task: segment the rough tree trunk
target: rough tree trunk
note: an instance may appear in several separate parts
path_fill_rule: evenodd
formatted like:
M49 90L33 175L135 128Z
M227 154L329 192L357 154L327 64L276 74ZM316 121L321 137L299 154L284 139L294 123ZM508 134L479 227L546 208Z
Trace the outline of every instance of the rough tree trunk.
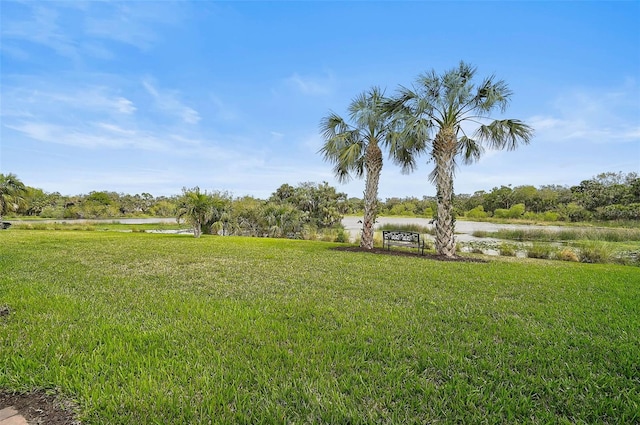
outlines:
M202 225L201 221L197 220L196 220L193 225L193 229L194 235L195 238L199 238L201 236L202 232Z
M382 152L375 141L371 141L368 146L365 159L366 177L364 197L364 214L362 236L361 235L360 247L367 249L373 249L374 245L374 230L375 220L377 216L377 201L379 180L381 171L383 165Z
M437 253L449 257L455 257L455 246L454 232L455 222L453 214L453 184L454 158L456 150L456 136L454 130L444 128L436 136L433 147L433 156L436 165L435 172L435 180L437 191L437 210L435 246Z

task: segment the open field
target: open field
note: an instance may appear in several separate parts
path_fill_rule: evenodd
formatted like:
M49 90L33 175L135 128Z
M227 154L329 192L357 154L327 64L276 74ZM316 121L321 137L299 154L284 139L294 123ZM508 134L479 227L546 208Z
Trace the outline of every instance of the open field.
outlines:
M245 423L635 423L640 421L640 278L637 267L538 260L494 258L485 263L438 262L422 258L335 251L332 243L254 238L172 235L109 232L23 231L8 230L0 233L0 306L9 307L9 313L0 317L0 389L26 391L39 388L54 389L79 405L79 416L86 424Z

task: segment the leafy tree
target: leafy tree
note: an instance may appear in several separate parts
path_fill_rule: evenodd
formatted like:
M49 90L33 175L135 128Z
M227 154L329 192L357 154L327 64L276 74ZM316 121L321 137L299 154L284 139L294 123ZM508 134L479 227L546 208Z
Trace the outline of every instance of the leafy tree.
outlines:
M496 109L502 112L506 110L512 93L505 82L491 76L476 84L472 81L477 69L461 61L459 66L440 75L433 71L419 76L413 88L401 87L398 96L388 106L393 111L407 110L413 118L412 122L405 126L404 136L410 139L420 138L427 148L435 166L430 178L435 183L437 192L436 249L439 254L451 257L455 255L453 200L453 180L457 157L461 159L466 165L480 159L485 143L489 148L513 150L521 143L528 143L532 137L533 129L517 119L500 119L485 123ZM478 124L476 131L469 136L466 131L467 124Z
M234 225L240 235L257 237L259 236L263 236L261 229L262 223L262 208L264 201L250 196L245 196L234 201L232 211L232 217L231 221Z
M55 198L47 194L41 189L26 186L23 196L23 201L19 206L17 213L29 216L39 216L45 208L55 206Z
M202 233L203 227L207 221L211 218L212 214L213 198L205 192L201 192L198 186L191 189L183 188L181 197L179 198L177 216L178 221L183 218L192 226L195 238L199 238Z
M204 233L212 234L216 234L222 229L223 235L227 234L228 227L231 216L232 197L229 193L217 191L209 194L210 200L210 213L206 221L203 223L202 228Z
M512 197L514 204L524 204L527 210L532 211L540 212L540 198L537 190L534 186L530 185L524 185L522 186L518 186L513 189Z
M15 212L24 200L24 196L26 192L26 187L18 177L12 173L7 174L0 174L0 220L2 216L9 212Z
M86 196L80 204L79 211L81 218L90 218L113 217L119 215L120 211L119 202L119 196L116 192L93 191L88 195Z
M415 168L415 154L422 149L425 140L415 139L400 139L399 133L404 117L399 114L394 119L382 108L387 101L379 87L375 87L353 99L348 109L352 125L335 113L331 113L321 121L320 130L325 142L320 151L325 160L333 164L335 174L341 182L349 181L352 172L357 178L365 177L363 229L360 246L366 249L373 249L374 224L378 211L378 190L380 174L383 166L383 157L381 146L388 149L391 159L402 167L403 171L407 172Z
M270 237L283 237L296 238L301 234L303 221L301 217L304 213L290 204L277 204L270 202L263 206L262 211L262 217L265 221L267 233Z
M160 199L156 199L156 202L150 207L149 212L155 216L166 217L172 216L176 213L177 207L177 202L175 199L165 198Z
M271 196L268 201L277 204L286 204L294 206L303 213L299 218L304 224L308 224L316 228L325 228L334 226L342 220L344 213L348 211L347 194L337 192L335 188L331 186L326 182L319 184L310 182L301 183L295 188L288 184L284 184L277 189Z

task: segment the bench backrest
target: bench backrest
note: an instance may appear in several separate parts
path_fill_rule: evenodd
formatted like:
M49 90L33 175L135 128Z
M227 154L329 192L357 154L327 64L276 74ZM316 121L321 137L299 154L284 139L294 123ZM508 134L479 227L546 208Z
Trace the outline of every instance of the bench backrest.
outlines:
M420 234L415 232L399 231L383 231L383 239L386 240L404 242L415 243L419 243L420 239Z

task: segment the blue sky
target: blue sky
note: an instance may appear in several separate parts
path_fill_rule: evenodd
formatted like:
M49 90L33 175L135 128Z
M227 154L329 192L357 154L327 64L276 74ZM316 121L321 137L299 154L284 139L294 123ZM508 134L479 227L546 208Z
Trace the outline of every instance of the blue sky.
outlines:
M282 184L326 181L352 196L362 197L363 180L340 184L317 152L322 144L317 125L330 110L344 115L352 98L375 84L391 95L399 85L409 85L421 72L449 70L463 60L477 66L480 78L493 74L507 81L514 93L505 117L523 119L537 131L531 144L512 152L487 152L479 163L457 169L455 193L471 193L505 184L572 185L605 171L640 172L640 1L627 2L266 2L70 1L0 1L0 120L0 173L15 173L27 185L71 195L97 190L160 195L178 195L183 187L230 191L235 196L251 195L266 198ZM387 160L380 181L380 198L434 195L436 190L426 179L432 167L423 156L415 173L406 176Z

